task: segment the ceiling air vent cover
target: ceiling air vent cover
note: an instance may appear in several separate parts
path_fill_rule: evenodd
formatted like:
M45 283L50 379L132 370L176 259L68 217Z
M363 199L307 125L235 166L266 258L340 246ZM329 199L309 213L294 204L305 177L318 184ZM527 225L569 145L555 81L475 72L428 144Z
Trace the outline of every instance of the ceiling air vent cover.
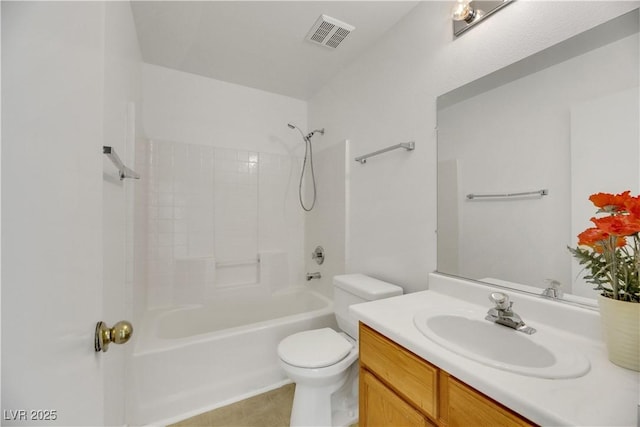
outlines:
M316 44L331 48L335 48L356 28L353 26L345 23L326 15L321 15L317 20L307 35L306 39Z

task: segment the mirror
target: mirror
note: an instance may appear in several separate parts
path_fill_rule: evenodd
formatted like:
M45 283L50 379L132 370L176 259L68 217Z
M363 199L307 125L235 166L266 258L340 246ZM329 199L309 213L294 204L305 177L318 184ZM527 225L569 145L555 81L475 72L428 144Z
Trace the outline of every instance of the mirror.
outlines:
M554 281L561 282L565 300L587 302L597 294L582 279L582 270L566 248L576 245L578 233L589 227L596 210L587 197L596 192L619 193L626 190L638 195L640 184L639 77L638 10L628 13L439 97L438 102L438 272L510 287L524 285L525 290L539 294Z

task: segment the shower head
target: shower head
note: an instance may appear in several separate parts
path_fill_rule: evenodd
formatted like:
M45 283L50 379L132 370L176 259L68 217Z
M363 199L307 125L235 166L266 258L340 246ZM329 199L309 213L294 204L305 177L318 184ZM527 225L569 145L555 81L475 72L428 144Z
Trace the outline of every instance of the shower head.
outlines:
M296 126L292 124L288 123L287 126L291 129L297 129L300 133L302 137L305 142L308 140L309 136L305 136L305 135L301 129Z

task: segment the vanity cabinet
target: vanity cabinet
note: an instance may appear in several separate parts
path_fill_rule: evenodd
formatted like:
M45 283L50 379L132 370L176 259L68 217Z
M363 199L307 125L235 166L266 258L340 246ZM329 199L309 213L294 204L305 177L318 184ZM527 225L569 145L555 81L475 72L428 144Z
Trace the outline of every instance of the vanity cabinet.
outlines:
M530 426L536 425L496 402L365 325L360 322L360 404L359 427L445 426L450 427L486 426L497 427Z
M372 374L366 370L361 370L361 394L367 397L361 401L361 405L366 405L360 412L359 426L397 426L436 427L427 417L417 410L392 390L380 381Z

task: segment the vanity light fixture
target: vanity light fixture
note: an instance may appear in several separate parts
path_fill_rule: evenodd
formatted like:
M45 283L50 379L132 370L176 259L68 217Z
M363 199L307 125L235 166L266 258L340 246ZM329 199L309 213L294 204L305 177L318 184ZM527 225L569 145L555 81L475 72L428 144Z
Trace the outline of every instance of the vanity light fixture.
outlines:
M465 21L466 23L470 23L476 18L478 14L476 9L470 5L471 1L469 0L457 0L455 5L452 11L452 19L455 21Z
M516 0L497 0L493 1L471 0L457 0L452 10L453 30L454 36L457 37L480 22L511 3Z

